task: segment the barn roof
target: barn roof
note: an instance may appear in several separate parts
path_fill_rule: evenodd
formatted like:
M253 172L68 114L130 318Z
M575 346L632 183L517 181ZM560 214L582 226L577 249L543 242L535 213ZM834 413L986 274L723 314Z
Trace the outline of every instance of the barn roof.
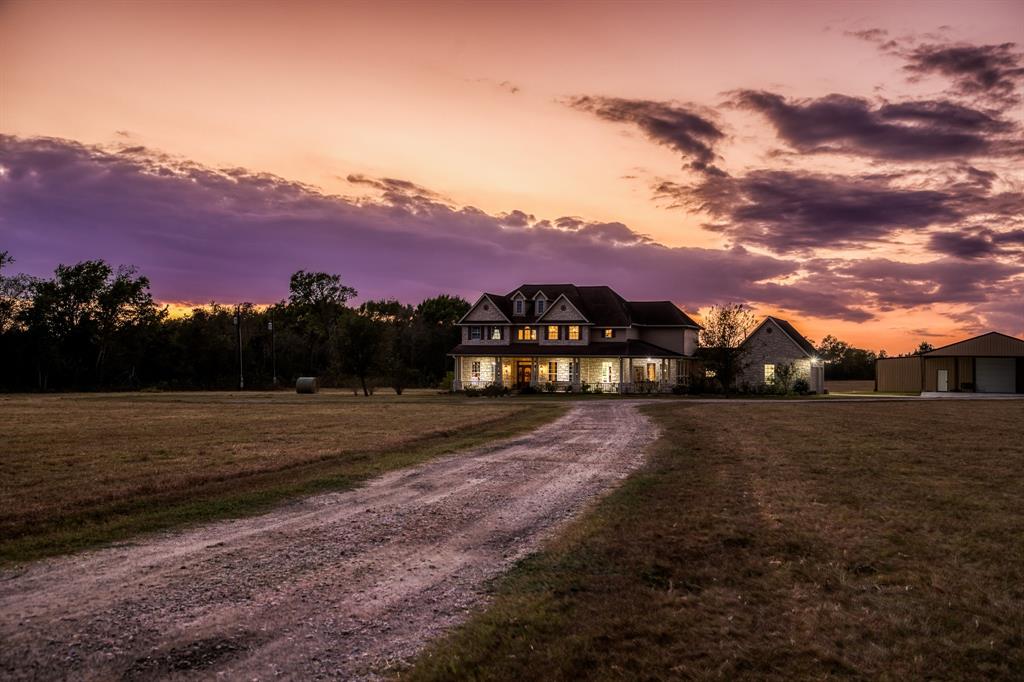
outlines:
M924 353L924 357L935 356L946 356L1017 357L1024 357L1024 340L998 332L993 331L984 334L940 347Z

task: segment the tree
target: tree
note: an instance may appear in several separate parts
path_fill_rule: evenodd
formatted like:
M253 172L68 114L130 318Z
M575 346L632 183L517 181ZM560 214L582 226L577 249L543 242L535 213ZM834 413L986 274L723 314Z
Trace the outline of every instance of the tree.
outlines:
M926 341L922 341L914 352L914 355L922 355L935 349L930 343Z
M343 369L357 378L360 383L365 397L370 395L366 379L379 367L382 337L382 328L379 322L366 315L352 314L345 317L342 324L342 330L339 350Z
M307 340L307 360L306 371L312 374L319 374L324 370L331 371L337 363L334 339L336 329L347 310L346 302L358 294L354 288L342 284L339 275L322 272L308 272L300 269L290 277L288 306L296 326Z
M31 300L20 317L29 329L36 351L35 355L40 388L47 389L50 375L55 371L62 375L64 381L72 386L103 385L105 365L109 354L120 338L138 327L159 322L164 314L156 306L151 297L148 279L137 275L135 268L122 266L115 272L104 260L82 261L74 266L58 265L53 279L33 282Z
M414 369L416 350L413 327L416 315L414 306L403 304L394 299L367 301L360 306L358 313L376 322L381 332L379 368L397 394L401 395L405 388L414 381L416 373Z
M741 345L755 325L756 319L750 308L742 304L728 304L720 306L713 306L703 320L703 328L700 333L700 343L708 365L713 370L727 392L732 389L736 376L744 369L746 349Z
M443 294L423 301L416 307L413 334L413 345L416 354L412 362L419 370L419 380L428 385L436 385L442 381L449 370L449 360L446 355L460 340L460 331L456 324L472 307L469 302L459 297Z
M22 310L30 303L30 293L35 281L32 277L22 274L10 276L2 274L4 269L15 262L7 251L0 251L0 335L11 329Z
M797 367L792 363L780 363L775 365L772 383L773 387L781 394L785 395L790 393L797 378Z

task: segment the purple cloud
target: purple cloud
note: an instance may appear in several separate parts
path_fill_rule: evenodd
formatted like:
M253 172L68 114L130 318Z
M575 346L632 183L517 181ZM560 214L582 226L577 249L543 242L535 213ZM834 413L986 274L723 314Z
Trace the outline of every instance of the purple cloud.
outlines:
M735 177L708 177L693 186L664 181L654 189L658 197L671 199L675 206L705 212L716 220L706 228L724 234L738 242L763 247L779 253L808 252L818 248L855 248L886 240L897 230L924 230L929 227L957 224L993 216L1019 222L1024 214L1024 194L1017 192L991 193L986 186L973 180L938 189L898 187L894 182L907 179L899 174L854 176L817 174L808 172L759 170Z
M95 258L136 265L152 279L155 295L164 300L274 301L285 296L289 274L300 268L336 271L365 297L395 296L410 302L445 291L471 297L484 290L502 290L520 281L557 279L582 283L608 283L633 299L670 298L689 308L735 300L769 303L779 289L764 282L796 273L799 264L741 249L667 248L619 223L598 223L572 218L540 222L520 210L498 217L475 208L450 206L420 186L403 181L360 178L354 181L379 189L379 199L354 200L328 195L308 186L241 169L217 170L138 149L120 153L63 140L4 137L0 149L0 209L4 237L2 248L10 250L24 270L43 276L57 264ZM828 300L809 287L784 287L794 312L859 319L871 316L839 296Z
M579 96L568 99L569 106L595 115L605 121L629 123L637 126L650 140L673 149L691 161L689 165L692 169L718 174L722 172L712 165L715 159L714 146L725 137L723 131L708 118L671 103L607 97Z
M979 110L942 100L911 101L874 106L866 99L835 94L816 99L789 101L777 94L762 91L743 90L736 92L732 103L736 106L763 114L771 123L781 138L803 153L839 153L861 155L887 160L904 161L955 159L984 155L1024 153L1020 140L1004 136L1016 129L1013 124Z
M958 92L965 95L977 95L1006 103L1021 101L1016 89L1024 80L1024 54L1016 50L1016 45L1009 42L995 45L949 44L922 44L900 53L908 60L904 69L916 75L938 74L950 78Z

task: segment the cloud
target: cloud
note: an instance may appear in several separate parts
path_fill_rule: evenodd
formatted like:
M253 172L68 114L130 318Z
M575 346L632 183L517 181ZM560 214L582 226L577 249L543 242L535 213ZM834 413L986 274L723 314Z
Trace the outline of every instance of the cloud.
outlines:
M590 113L604 120L613 122L630 123L638 127L650 140L673 149L690 161L689 166L694 169L714 174L723 173L713 165L716 157L713 147L726 137L724 132L709 118L671 103L642 100L588 96L579 96L568 99L567 104L576 109Z
M973 258L992 257L999 255L1010 255L1024 251L1024 229L1020 229L1003 232L989 229L932 232L929 238L929 249L935 252L955 257L969 259Z
M1024 147L1019 140L1006 137L1017 126L985 112L944 100L925 100L890 103L874 106L866 99L835 94L816 99L789 101L777 94L765 91L741 90L734 93L732 105L763 114L771 123L780 137L799 151L806 153L839 153L861 155L893 161L914 161L968 158L974 156L1002 154L1024 154Z
M704 178L693 186L664 181L655 187L655 196L673 201L673 206L706 213L714 219L705 228L725 234L736 242L766 248L779 253L809 253L818 248L862 248L888 239L898 230L923 231L927 228L976 221L995 216L1008 222L1019 221L1024 213L1024 195L1018 192L993 193L975 182L961 183L939 189L898 185L907 178L901 174L851 176L798 171L756 170L741 176Z
M1013 42L983 45L944 41L940 35L928 34L922 37L932 42L922 42L913 36L891 38L885 29L874 28L860 31L847 31L846 34L875 44L882 52L900 57L905 61L903 69L911 74L911 81L930 75L947 77L953 83L953 91L964 96L986 99L1001 105L1011 104L1021 101L1017 89L1024 81L1024 55Z
M632 298L670 298L689 308L730 301L773 302L763 297L785 294L793 312L863 320L867 315L840 293L830 298L808 287L781 287L765 283L794 275L800 264L742 249L672 248L658 244L621 223L563 217L551 223L519 210L495 216L470 206L452 206L413 182L355 176L352 181L378 190L378 197L358 200L329 195L307 185L241 169L216 169L154 153L123 154L66 140L1 137L0 163L8 172L0 178L0 220L5 244L26 271L43 276L58 264L92 258L134 264L151 278L157 298L180 301L273 301L285 296L289 274L300 268L331 270L368 297L394 296L410 302L445 291L471 297L483 290L503 290L523 281L556 279L584 283L607 283Z
M936 74L949 78L953 83L956 91L964 95L976 95L1002 102L1011 103L1021 101L1016 89L1024 80L1024 54L1017 50L1014 43L1008 42L1003 44L975 45L965 43L949 44L923 44L898 51L907 61L904 69L917 76Z
M57 264L92 258L137 265L151 280L158 299L182 301L272 301L285 297L289 274L300 268L336 272L368 298L393 297L412 302L444 291L471 297L483 290L503 290L523 281L557 280L609 284L631 299L669 298L691 310L710 304L741 300L803 315L861 322L872 319L878 310L970 302L977 322L1009 319L1015 309L1005 298L1022 293L1021 266L983 258L943 257L929 263L908 264L882 259L788 259L755 253L737 245L728 249L665 247L620 222L596 222L568 215L549 222L519 210L495 216L470 206L454 206L412 182L358 176L357 182L378 191L375 197L355 200L326 194L310 186L243 169L215 169L153 152L122 153L65 140L0 137L0 231L21 269L44 276ZM1024 244L1024 230L985 233L1000 249ZM799 184L790 191L808 191Z

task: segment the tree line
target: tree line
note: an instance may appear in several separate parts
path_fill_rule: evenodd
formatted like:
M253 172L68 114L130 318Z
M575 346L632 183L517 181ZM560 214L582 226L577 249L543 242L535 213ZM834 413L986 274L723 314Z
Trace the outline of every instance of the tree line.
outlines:
M368 395L377 386L388 386L399 392L408 387L437 386L447 378L447 353L460 339L456 322L469 310L469 303L458 296L440 295L411 306L395 300L369 300L356 307L349 304L358 292L332 273L298 271L290 277L288 298L268 306L211 304L193 309L190 314L175 318L152 298L149 279L130 266L113 267L100 259L58 266L50 279L9 273L13 260L7 252L0 252L0 390L114 390L153 387L171 389L220 389L261 388L293 384L298 376L318 376L326 386L350 386Z

